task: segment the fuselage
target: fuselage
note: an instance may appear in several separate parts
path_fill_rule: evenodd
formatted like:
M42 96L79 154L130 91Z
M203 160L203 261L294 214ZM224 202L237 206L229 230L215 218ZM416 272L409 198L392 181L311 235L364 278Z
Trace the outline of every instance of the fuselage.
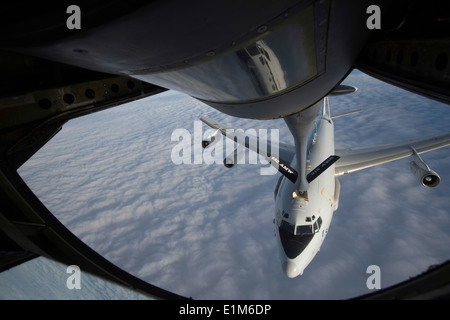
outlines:
M275 191L275 216L274 223L276 239L283 270L288 277L292 278L302 274L305 269L318 252L327 234L338 199L334 198L336 185L335 172L333 164L308 185L307 192L298 192L298 184L293 183L282 175ZM328 114L320 114L316 119L307 141L307 151L306 164L300 163L295 155L290 165L295 168L306 165L306 174L315 168L335 152L333 123ZM300 147L296 143L296 148Z

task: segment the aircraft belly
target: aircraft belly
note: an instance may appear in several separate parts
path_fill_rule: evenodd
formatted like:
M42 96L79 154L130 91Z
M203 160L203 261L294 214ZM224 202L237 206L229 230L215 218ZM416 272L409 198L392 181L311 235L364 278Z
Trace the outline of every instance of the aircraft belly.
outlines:
M317 136L309 151L309 156L310 164L307 174L322 163L327 158L335 153L334 142L334 131L333 124L323 119L318 124ZM332 206L335 189L335 180L334 176L335 170L335 165L333 164L321 174L317 178L316 180L312 181L310 185L311 191L320 195L320 200L318 199L321 204L324 199L324 194L332 197L325 197L328 206Z
M299 197L293 199L293 193L296 189L296 186L285 179L285 183L280 185L280 195L277 199L277 223L275 226L275 231L282 267L287 276L291 278L300 275L313 259L320 250L322 244L327 234L332 219L334 204L335 182L335 165L332 164L314 179L309 184L307 198ZM307 156L306 174L312 171L326 159L335 154L334 143L333 123L323 118L317 122L317 130L309 149ZM323 220L318 232L306 235L295 235L282 229L279 224L281 216L285 216L288 223L296 228L308 221L315 224L317 223L319 217ZM294 157L292 162L293 166L297 162L298 158Z

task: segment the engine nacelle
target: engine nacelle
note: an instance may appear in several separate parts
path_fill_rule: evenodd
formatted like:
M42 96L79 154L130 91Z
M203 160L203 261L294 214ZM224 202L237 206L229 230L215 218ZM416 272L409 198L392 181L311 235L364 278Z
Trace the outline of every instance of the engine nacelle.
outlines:
M435 187L439 185L441 179L440 178L438 174L433 170L431 170L427 165L427 168L422 167L421 165L416 163L415 161L411 161L410 166L411 170L414 174L419 180L422 185L426 187Z
M220 130L216 130L213 134L209 135L206 139L202 141L202 146L204 149L212 146L218 142L220 137L221 137L221 133Z
M228 168L231 168L244 156L245 152L245 147L242 145L238 145L238 147L229 155L223 160L224 165Z
M411 170L418 179L421 184L426 187L434 187L438 186L441 180L439 176L435 171L431 170L429 166L423 161L417 152L414 148L412 148L413 152L412 157L413 160L410 165Z

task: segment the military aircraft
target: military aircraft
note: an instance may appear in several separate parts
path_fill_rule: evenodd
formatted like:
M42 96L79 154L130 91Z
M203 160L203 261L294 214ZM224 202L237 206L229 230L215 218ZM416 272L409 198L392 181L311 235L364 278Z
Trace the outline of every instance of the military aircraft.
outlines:
M450 132L397 143L353 149L335 149L334 136L334 118L351 114L359 111L351 111L334 115L330 113L329 96L301 112L283 118L294 138L295 146L291 146L277 142L265 141L256 137L251 137L238 130L231 130L205 116L201 120L218 131L203 141L201 146L208 148L215 144L222 135L236 142L240 146L224 159L225 167L232 168L244 154L240 148L245 147L263 156L282 173L274 190L275 206L274 230L283 271L290 279L301 275L319 251L330 227L334 211L338 210L340 191L338 176L410 156L412 160L410 164L411 170L424 187L436 187L440 182L440 176L423 162L419 154L450 145ZM352 93L356 88L340 85L330 95L341 93ZM259 142L251 144L251 140Z
M250 119L270 119L284 117L307 110L325 97L355 68L381 80L402 88L446 103L450 103L449 78L448 2L440 0L421 1L353 0L248 0L187 1L179 0L135 0L131 1L78 1L76 6L71 1L45 2L8 2L2 6L0 36L0 234L0 272L40 255L69 264L75 262L83 269L116 282L137 288L157 297L176 298L180 297L142 281L122 270L92 250L65 227L40 201L18 175L17 169L59 131L64 123L72 119L171 89L183 92L226 114Z

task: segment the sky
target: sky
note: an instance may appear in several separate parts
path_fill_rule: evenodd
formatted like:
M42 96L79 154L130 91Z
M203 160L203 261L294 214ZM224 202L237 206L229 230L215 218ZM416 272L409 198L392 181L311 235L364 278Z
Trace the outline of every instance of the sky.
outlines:
M229 169L220 164L174 164L171 158L172 150L179 143L170 139L177 128L194 132L194 122L204 114L232 128L278 130L281 142L294 143L283 120L251 120L227 116L188 96L174 91L153 96L68 122L55 137L19 169L19 173L44 204L75 234L92 248L123 269L152 284L194 299L345 299L372 292L366 285L368 266L376 265L380 267L381 289L420 274L431 265L445 262L450 256L450 197L450 147L423 154L422 158L443 179L437 188L423 188L409 169L410 158L400 160L340 177L341 189L339 208L335 213L326 239L315 258L302 275L294 279L287 278L282 271L275 240L273 220L275 207L273 193L279 175L260 175L261 164L242 164ZM335 119L336 149L370 146L397 142L448 131L450 118L447 105L419 96L379 81L355 69L342 84L358 86L358 91L350 95L329 98L332 113L363 109L360 113ZM9 272L0 274L0 284L20 283L22 278ZM18 298L8 285L0 285L0 298ZM22 290L31 295L33 290ZM209 128L203 125L203 133Z

